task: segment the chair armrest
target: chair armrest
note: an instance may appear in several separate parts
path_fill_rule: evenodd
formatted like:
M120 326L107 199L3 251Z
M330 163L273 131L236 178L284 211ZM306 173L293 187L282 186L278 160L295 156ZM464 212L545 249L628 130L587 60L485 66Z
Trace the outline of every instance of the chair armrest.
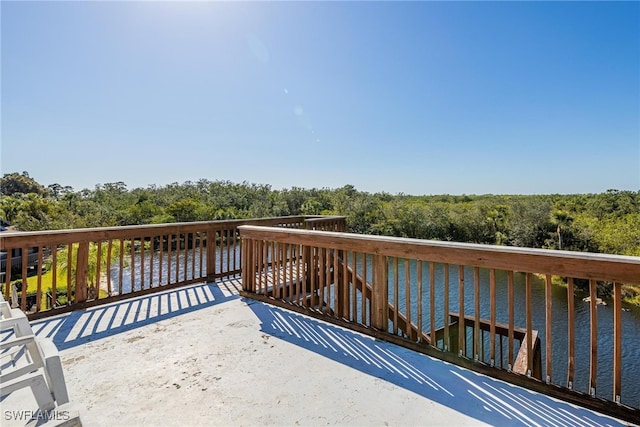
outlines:
M0 331L4 332L10 329L14 330L16 336L22 336L33 335L32 329L25 314L21 310L17 309L12 309L11 311L12 317L5 317L0 320Z

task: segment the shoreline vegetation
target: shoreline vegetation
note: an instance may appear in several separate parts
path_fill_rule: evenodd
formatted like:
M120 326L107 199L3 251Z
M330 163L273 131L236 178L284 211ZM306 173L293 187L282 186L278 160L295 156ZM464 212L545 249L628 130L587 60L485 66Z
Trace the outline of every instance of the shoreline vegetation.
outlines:
M342 215L347 217L347 231L355 233L510 246L614 254L640 257L640 191L610 189L602 193L591 194L509 195L416 195L362 192L351 185L335 188L299 188L273 189L270 185L241 182L199 180L129 189L122 181L95 185L94 189L77 190L57 183L44 186L29 176L28 172L4 174L0 181L0 216L16 230L31 231L131 225L269 217L293 215ZM640 283L623 285L623 297L626 302L640 306ZM554 278L554 284L561 285L562 279Z

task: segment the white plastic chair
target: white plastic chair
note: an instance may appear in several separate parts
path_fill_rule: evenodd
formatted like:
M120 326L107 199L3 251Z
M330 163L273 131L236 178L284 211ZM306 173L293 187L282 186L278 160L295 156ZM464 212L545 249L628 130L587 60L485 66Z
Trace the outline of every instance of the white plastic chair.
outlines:
M22 387L30 386L39 405L48 405L48 400L43 400L37 393L42 394L39 388L39 382L28 375L42 369L41 375L46 379L45 386L48 386L49 395L59 406L69 402L69 398L61 362L58 351L53 342L49 339L36 338L25 315L20 309L11 309L6 302L0 302L0 329L3 338L0 344L0 359L2 359L2 370L0 374L0 381L3 385L2 392L3 396ZM11 382L12 387L5 387L5 382ZM24 381L19 380L24 376Z

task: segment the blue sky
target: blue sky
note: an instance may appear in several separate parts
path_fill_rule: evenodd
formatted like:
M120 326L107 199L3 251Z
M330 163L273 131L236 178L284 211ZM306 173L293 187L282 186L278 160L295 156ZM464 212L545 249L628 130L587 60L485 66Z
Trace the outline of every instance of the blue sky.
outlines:
M26 171L45 186L56 182L79 190L99 183L123 181L131 188L203 179L270 184L275 188L356 186L360 191L417 194L480 194L583 193L640 189L640 2L242 2L1 2L1 173Z

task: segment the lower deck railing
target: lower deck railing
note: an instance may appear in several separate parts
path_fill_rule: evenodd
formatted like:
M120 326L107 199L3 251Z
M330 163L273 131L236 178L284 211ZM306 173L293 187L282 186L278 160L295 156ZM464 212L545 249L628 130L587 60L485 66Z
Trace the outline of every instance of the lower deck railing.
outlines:
M247 224L284 228L304 228L327 227L333 230L345 230L345 217L292 216L273 218L200 222L34 232L3 232L0 241L0 249L5 257L0 272L3 296L15 306L20 307L32 319L153 292L197 282L208 281L240 274L242 262L238 227ZM29 253L29 257L15 258L14 253Z
M243 295L276 304L355 329L527 387L635 422L640 422L638 402L625 401L622 391L635 386L640 365L640 357L632 358L625 370L631 377L623 377L622 354L624 341L627 350L640 356L639 331L628 331L623 341L621 283L640 283L640 257L631 257L439 242L308 230L286 230L269 227L244 226L240 228L243 262L242 281ZM610 289L613 300L613 320L610 331L598 327L598 286ZM583 281L589 291L587 323L577 324L574 290ZM553 305L552 293L565 292L565 306ZM552 284L552 276L566 278L566 290ZM605 349L598 342L605 334L611 348ZM597 372L606 357L610 371ZM610 392L606 395L598 388L599 384Z

